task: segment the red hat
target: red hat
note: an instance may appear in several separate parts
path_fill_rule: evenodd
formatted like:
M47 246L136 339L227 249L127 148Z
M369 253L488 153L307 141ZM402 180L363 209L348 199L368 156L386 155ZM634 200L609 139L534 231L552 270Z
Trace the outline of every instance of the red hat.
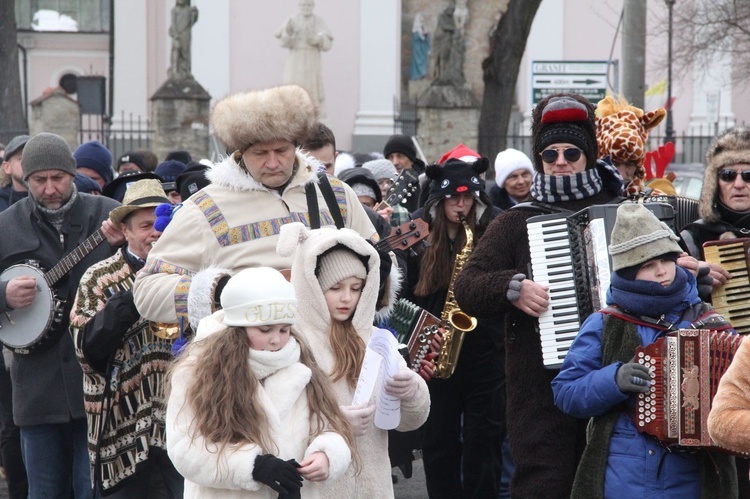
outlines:
M439 159L438 164L443 164L450 159L457 159L467 163L473 163L481 158L479 154L463 144L460 144L445 154Z

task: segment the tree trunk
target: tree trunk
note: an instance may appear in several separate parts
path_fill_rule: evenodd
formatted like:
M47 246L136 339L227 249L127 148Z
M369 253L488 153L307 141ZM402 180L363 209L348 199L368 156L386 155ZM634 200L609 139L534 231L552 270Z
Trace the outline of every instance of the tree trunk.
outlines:
M15 0L0 0L0 47L0 54L4 54L0 58L0 142L7 143L13 136L28 133L28 126L24 114L19 72L16 23L15 18Z
M492 158L499 152L506 148L506 138L511 110L514 103L514 98L519 69L533 20L542 0L509 0L507 11L502 16L490 43L490 55L482 62L484 86L484 94L480 114L478 136L478 152L485 157Z

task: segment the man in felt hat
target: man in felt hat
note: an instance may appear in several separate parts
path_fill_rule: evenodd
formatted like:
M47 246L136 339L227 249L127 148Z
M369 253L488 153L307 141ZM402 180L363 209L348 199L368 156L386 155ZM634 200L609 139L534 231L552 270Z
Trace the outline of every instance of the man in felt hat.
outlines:
M158 490L162 490L160 497L182 498L183 481L166 454L164 381L171 354L173 339L168 337L170 329L156 325L140 317L133 301L132 284L161 233L155 226L157 205L170 203L158 179L144 179L136 182L126 191L122 205L111 211L110 220L123 231L126 243L114 256L90 266L81 279L71 315L71 328L77 356L84 373L83 382L88 422L88 446L93 486L98 494L116 498L151 497Z
M356 195L348 185L332 177L318 176L316 165L311 165L298 147L304 143L317 121L316 110L306 91L297 86L282 86L263 90L234 94L216 104L211 119L214 132L231 153L225 160L212 166L206 174L211 183L185 201L174 217L169 230L150 254L143 271L139 273L134 286L135 303L142 315L150 320L171 323L189 321L195 328L200 320L213 312L222 288L231 275L245 268L263 265L282 270L291 266L291 259L275 254L280 226L297 220L313 226L343 226L355 230L368 239L376 238L375 231Z
M76 497L89 497L91 493L87 452L82 372L76 359L72 339L67 333L69 319L65 310L61 310L61 324L50 332L44 347L28 353L14 353L11 368L13 387L13 414L15 423L21 428L21 439L28 480L30 497L67 497L73 488ZM41 133L30 138L23 149L22 164L23 178L28 187L29 195L0 214L0 273L17 263L32 259L50 269L98 229L118 203L108 198L79 193L75 186L76 162L68 145L62 137L49 133ZM34 276L24 275L0 282L0 315L13 319L14 311L38 304L37 295L41 285ZM107 243L87 248L83 258L55 286L56 297L69 303L73 299L81 276L86 268L112 254L115 250ZM3 323L3 329L14 327L8 323ZM41 315L51 311L40 310Z

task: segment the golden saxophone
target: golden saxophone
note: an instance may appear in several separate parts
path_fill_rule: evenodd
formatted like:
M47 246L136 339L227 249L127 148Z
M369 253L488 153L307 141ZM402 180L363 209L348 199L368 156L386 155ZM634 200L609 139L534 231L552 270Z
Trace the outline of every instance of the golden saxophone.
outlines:
M465 313L459 308L454 296L453 289L456 277L460 272L468 259L473 249L473 233L468 224L465 217L462 213L459 217L466 235L466 242L460 253L456 255L455 261L443 311L441 315L441 325L444 329L442 346L438 356L435 360L434 377L443 379L447 379L454 373L458 360L466 332L472 331L477 325L477 319Z

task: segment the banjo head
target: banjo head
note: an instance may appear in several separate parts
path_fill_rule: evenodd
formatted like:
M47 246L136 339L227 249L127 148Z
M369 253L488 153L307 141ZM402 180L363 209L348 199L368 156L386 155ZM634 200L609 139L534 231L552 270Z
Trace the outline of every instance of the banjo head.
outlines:
M36 266L25 264L19 264L10 267L0 274L0 281L8 281L19 276L30 276L36 278L37 288L37 294L30 306L0 313L0 343L13 350L27 351L34 347L47 329L54 317L56 306L53 290L48 286L44 278L44 272Z

